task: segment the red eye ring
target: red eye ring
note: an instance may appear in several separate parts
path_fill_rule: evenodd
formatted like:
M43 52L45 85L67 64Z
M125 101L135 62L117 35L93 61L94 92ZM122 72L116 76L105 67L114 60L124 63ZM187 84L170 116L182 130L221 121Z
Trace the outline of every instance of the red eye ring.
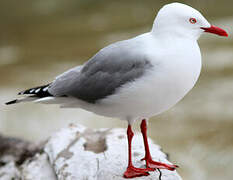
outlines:
M194 24L198 21L194 18L190 18L189 21L191 24Z

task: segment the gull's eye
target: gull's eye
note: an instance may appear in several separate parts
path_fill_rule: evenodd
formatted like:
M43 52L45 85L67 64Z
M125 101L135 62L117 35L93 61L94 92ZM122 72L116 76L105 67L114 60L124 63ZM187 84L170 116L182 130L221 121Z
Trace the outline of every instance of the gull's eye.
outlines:
M194 24L198 21L194 18L190 18L189 21L191 24Z

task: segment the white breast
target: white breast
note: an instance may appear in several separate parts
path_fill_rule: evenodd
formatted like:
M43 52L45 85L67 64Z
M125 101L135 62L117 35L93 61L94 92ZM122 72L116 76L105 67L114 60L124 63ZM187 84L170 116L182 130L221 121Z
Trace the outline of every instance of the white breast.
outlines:
M97 104L92 104L86 103L82 106L79 102L79 107L103 116L116 117L125 120L130 120L130 121L143 118L148 118L163 112L169 109L182 99L194 86L199 76L201 68L201 59L200 50L196 41L188 40L176 41L176 44L170 43L162 43L150 37L148 42L148 46L143 49L142 50L146 58L150 61L153 66L153 68L149 70L140 78L119 88L116 93L102 100Z

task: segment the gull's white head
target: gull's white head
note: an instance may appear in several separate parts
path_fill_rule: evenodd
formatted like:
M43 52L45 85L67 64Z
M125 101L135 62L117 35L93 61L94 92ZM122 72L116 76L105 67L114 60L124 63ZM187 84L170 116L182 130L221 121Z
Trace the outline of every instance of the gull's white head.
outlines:
M203 32L208 32L216 34L222 36L228 36L226 32L222 29L218 27L214 26L211 26L209 22L205 19L201 13L193 8L187 5L179 3L170 3L172 4L168 4L161 8L156 17L154 23L152 30L152 33L156 33L159 34L177 36L182 37L186 37L194 39L198 39Z

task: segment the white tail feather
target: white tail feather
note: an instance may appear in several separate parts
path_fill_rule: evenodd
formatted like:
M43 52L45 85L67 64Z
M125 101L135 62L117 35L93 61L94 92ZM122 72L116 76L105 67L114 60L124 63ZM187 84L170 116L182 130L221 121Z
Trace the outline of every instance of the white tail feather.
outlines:
M50 104L64 104L69 103L73 101L75 101L75 99L67 97L44 97L46 98L41 98L34 101L35 103Z

